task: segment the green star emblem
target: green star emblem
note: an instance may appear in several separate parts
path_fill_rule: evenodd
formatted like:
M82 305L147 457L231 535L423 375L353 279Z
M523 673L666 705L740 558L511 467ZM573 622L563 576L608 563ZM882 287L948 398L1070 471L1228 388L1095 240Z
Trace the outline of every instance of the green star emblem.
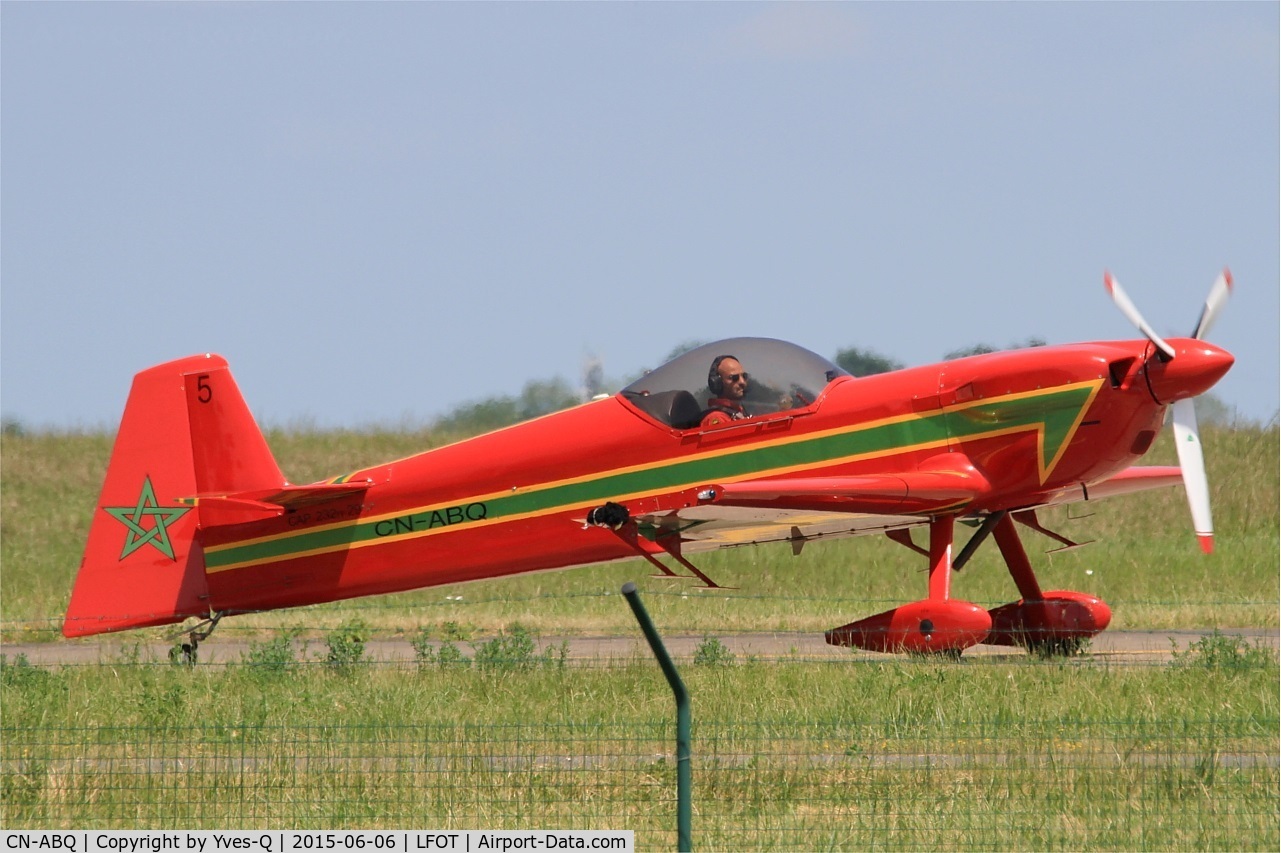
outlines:
M154 489L150 477L146 477L135 507L104 507L102 508L128 528L124 546L119 559L123 560L146 544L151 544L172 560L176 559L167 527L190 511L190 507L158 507ZM153 518L153 525L149 528L143 526L143 520L148 517Z

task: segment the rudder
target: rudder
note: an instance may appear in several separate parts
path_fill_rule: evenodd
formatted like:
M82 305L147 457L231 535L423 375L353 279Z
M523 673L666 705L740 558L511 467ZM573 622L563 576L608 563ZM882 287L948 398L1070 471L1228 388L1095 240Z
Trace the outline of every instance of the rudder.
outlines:
M179 500L203 493L283 486L285 482L222 357L210 354L189 357L153 367L136 375L119 429L63 627L63 636L72 637L180 622L189 617L210 614L198 506Z

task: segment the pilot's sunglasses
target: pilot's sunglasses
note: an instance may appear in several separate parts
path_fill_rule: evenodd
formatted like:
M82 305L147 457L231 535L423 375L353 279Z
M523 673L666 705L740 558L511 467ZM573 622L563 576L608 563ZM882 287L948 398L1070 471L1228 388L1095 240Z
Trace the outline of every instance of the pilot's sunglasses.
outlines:
M726 382L735 383L741 379L747 382L748 378L748 374L745 372L743 373L737 373L731 374L726 377Z

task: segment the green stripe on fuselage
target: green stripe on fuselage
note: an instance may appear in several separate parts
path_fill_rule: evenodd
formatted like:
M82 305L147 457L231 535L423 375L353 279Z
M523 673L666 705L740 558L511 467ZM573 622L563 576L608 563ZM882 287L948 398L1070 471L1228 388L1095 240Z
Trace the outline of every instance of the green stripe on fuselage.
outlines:
M1041 468L1047 471L1074 430L1099 383L1090 383L989 400L961 407L917 414L807 437L787 438L734 450L712 450L705 455L573 481L529 486L513 492L459 501L455 505L408 510L397 517L344 523L238 544L211 547L206 553L207 569L214 571L233 566L278 560L305 553L334 550L377 541L391 541L457 526L462 530L472 524L539 515L641 495L662 493L709 483L804 470L859 458L891 455L1012 430L1043 429Z

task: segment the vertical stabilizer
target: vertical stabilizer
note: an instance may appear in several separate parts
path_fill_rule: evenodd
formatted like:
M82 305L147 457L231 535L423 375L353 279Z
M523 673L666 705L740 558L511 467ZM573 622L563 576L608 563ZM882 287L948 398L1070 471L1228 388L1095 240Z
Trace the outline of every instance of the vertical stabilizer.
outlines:
M185 373L186 409L189 419L195 490L186 494L217 494L258 489L281 488L285 480L261 432L251 414L225 362L211 355L208 363Z
M285 482L222 357L202 354L160 365L135 375L62 630L69 637L180 622L189 617L210 614L197 506L179 501L202 492L282 486Z

